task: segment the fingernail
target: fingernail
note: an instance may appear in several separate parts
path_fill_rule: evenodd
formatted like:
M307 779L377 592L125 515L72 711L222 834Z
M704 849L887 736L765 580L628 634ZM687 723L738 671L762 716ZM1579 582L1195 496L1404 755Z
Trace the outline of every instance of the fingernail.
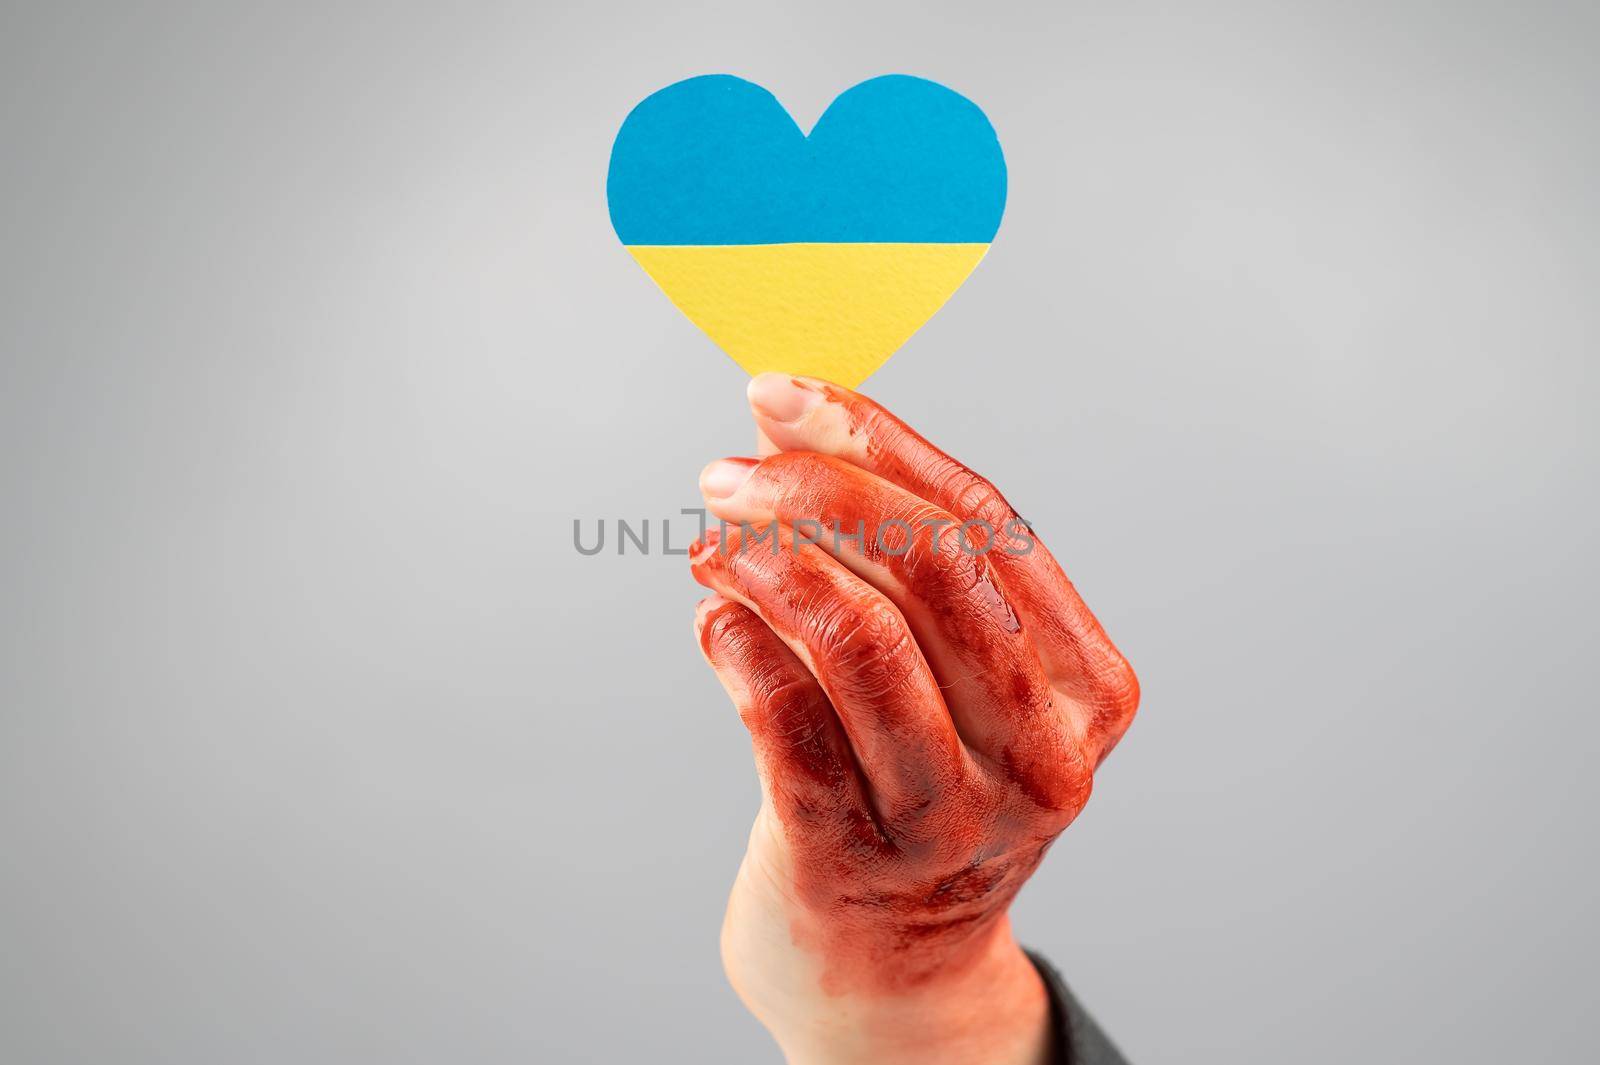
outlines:
M700 473L699 486L703 494L712 498L726 498L733 495L745 482L758 463L756 459L742 458L718 459L709 465Z
M785 423L798 420L809 410L824 399L822 394L806 383L785 374L769 372L760 374L752 379L747 390L748 399L757 412L772 420Z

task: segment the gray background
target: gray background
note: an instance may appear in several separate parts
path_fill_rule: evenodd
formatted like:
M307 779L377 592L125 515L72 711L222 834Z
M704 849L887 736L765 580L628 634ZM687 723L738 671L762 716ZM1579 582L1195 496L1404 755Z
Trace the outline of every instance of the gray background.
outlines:
M667 518L693 503L700 464L750 446L740 371L671 308L613 239L602 199L609 140L633 102L683 75L728 70L767 84L808 127L836 92L878 72L918 72L967 92L993 117L1010 160L1012 196L994 252L953 302L871 382L869 390L1000 484L1044 533L1143 677L1146 705L1083 815L1018 904L1020 935L1052 956L1137 1062L1570 1061L1595 1054L1595 504L1600 15L1593 4L847 4L219 7L7 5L0 27L0 712L0 1059L8 1062L774 1062L776 1054L721 981L715 932L756 797L745 737L688 634L695 589L680 558L576 554L572 519Z

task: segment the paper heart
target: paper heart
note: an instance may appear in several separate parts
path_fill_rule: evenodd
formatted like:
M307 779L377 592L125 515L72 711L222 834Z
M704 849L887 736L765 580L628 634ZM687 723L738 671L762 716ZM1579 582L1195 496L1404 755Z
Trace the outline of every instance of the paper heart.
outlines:
M716 75L687 79L652 94L629 113L613 145L607 187L612 226L637 261L677 306L749 373L775 370L823 377L853 387L870 375L944 304L982 259L1000 223L1006 196L1006 167L994 130L978 106L940 84L894 74L868 80L837 96L807 137L769 91L737 77Z

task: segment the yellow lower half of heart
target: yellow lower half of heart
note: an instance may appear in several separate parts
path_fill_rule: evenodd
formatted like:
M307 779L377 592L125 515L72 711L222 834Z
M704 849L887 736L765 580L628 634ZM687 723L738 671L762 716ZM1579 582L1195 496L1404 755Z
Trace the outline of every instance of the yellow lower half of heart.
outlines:
M630 253L673 302L751 375L768 370L820 377L854 388L867 378L946 302L982 259L989 246L985 243L801 243L793 244L690 246L629 246Z

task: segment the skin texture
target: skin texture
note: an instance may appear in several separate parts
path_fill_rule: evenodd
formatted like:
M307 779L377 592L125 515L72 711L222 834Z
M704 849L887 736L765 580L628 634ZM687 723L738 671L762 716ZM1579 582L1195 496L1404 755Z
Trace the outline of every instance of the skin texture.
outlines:
M714 462L700 478L709 511L728 525L690 549L691 572L713 593L696 610L698 642L750 731L764 798L724 921L723 960L736 989L794 1062L1043 1062L1047 1003L1037 976L1011 935L1006 909L1051 844L1088 800L1094 769L1125 732L1138 704L1138 682L1052 557L995 488L867 398L822 381L766 373L752 381L750 395L765 457Z

